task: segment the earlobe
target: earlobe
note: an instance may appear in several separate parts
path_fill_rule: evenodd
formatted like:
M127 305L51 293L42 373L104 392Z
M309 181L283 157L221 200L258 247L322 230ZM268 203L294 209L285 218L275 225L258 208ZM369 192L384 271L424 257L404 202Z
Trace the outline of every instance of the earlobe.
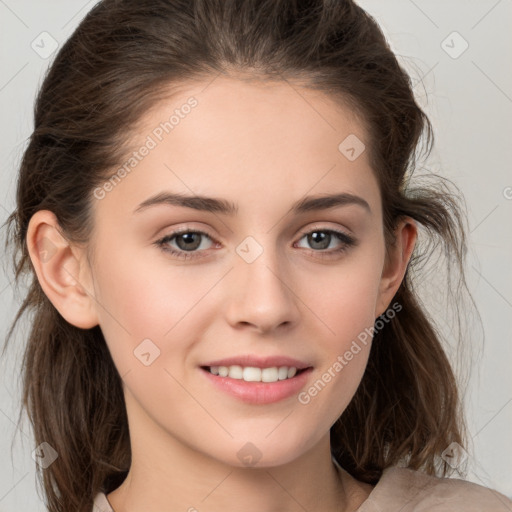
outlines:
M27 232L26 239L29 254L39 282L45 294L66 321L79 328L87 329L98 325L94 299L89 288L89 281L84 278L88 273L88 269L84 268L85 263L78 248L73 248L62 234L56 217L53 212L46 210L40 210L34 214L30 220Z
M405 218L399 224L395 232L395 244L388 249L379 287L379 293L375 315L376 318L384 313L389 306L392 300L404 278L406 271L414 249L417 237L417 227L415 221L411 218Z

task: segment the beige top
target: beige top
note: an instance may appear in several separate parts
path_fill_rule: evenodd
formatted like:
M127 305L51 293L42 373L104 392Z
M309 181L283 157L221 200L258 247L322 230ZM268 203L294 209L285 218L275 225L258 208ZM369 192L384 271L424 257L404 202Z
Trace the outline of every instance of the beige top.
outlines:
M357 512L484 512L512 512L512 501L502 494L477 484L458 479L432 477L421 472L399 467L391 467L386 469L368 497L357 510ZM95 497L93 512L114 512L104 493L100 493Z

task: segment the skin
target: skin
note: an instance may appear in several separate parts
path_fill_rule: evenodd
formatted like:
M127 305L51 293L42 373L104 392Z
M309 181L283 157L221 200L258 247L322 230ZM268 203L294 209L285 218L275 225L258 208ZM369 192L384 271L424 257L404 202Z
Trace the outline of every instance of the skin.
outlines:
M352 112L322 94L283 82L273 84L220 77L211 82L194 83L160 103L141 120L132 141L139 148L156 127L193 95L199 103L136 167L101 200L93 199L95 227L89 247L73 246L61 235L56 217L49 211L38 211L31 219L27 235L32 261L44 292L68 323L87 329L99 324L123 382L132 444L132 465L126 481L107 497L116 512L181 510L244 511L356 510L373 488L357 481L344 471L338 472L330 459L329 429L348 405L364 375L370 342L307 404L301 404L295 396L267 405L246 404L212 386L198 366L208 361L241 354L288 355L314 366L304 390L311 386L387 308L403 279L416 239L416 226L410 218L397 225L395 245L385 249L379 187L365 151L352 162L338 150L338 145L352 133L368 146L368 135ZM238 204L238 213L233 216L162 204L133 214L140 202L162 191L222 198ZM182 227L207 231L195 253L202 256L185 260L164 252L154 242ZM356 204L292 215L291 204L307 195L317 196L335 193L353 193L368 202L371 212ZM357 244L335 254L344 244L333 235L327 249L320 249L303 233L338 229L356 238ZM148 367L134 356L134 350L148 337L161 353ZM248 264L235 250L250 235L263 250L254 262ZM236 455L248 441L258 448L261 459L250 467ZM48 239L56 248L47 262L35 248ZM175 239L167 244L178 250L185 246Z

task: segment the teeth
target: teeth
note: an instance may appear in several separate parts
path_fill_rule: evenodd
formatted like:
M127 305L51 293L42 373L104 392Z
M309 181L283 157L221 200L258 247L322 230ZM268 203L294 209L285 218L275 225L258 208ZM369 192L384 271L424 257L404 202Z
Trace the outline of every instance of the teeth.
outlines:
M242 379L243 377L243 369L242 367L237 365L229 366L229 370L228 375L230 378L237 379Z
M287 379L288 375L288 367L280 367L278 371L278 378L279 380L283 380Z
M270 367L272 368L268 368L262 369L261 374L261 381L264 382L274 382L278 381L278 368L276 367Z
M243 374L242 379L245 381L252 382L256 382L261 381L262 371L260 368L252 367L245 367L243 370Z
M287 378L291 378L294 377L297 371L298 370L294 367L290 367L288 370Z
M249 382L265 382L270 383L294 377L297 372L297 368L284 366L280 367L259 368L255 367L244 367L237 365L230 366L213 366L209 368L210 373L223 377L229 377L235 379L243 380Z

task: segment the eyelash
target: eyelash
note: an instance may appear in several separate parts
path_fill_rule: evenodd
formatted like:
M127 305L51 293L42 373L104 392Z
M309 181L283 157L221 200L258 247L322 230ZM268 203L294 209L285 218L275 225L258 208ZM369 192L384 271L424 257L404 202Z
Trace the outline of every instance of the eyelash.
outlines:
M331 258L344 252L351 247L356 245L356 240L352 237L341 231L330 229L315 228L309 231L301 233L299 240L310 234L319 232L334 235L343 245L337 249L331 249L330 251L309 249L309 253L313 253L321 258ZM205 236L214 242L217 243L209 234L203 231L185 228L173 232L154 242L161 250L174 256L185 260L204 257L205 256L197 256L197 252L192 251L188 252L171 248L166 244L178 236L184 234L199 234Z

